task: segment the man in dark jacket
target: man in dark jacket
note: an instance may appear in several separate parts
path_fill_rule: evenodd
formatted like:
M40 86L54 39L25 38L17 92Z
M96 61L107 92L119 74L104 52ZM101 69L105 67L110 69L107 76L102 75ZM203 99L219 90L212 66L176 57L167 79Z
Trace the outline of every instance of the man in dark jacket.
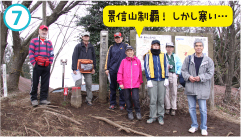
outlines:
M116 98L117 80L117 72L118 72L121 61L126 57L125 51L128 44L126 44L122 42L123 38L120 32L118 32L114 34L114 37L115 43L109 47L106 58L105 71L107 76L110 75L110 96L110 109L114 109L116 104ZM124 110L125 102L124 98L124 94L122 90L120 90L119 93L119 104L120 110Z
M87 94L85 103L86 102L90 107L92 105L91 101L93 97L92 90L92 78L91 74L93 74L95 73L96 65L96 61L95 50L93 46L89 41L90 36L89 32L84 32L82 36L82 42L76 45L76 46L73 53L72 58L72 69L74 74L77 74L77 65L78 59L88 59L93 60L94 69L93 69L91 73L83 73L84 77L85 77L86 89ZM81 87L82 83L82 79L75 81L75 86L77 87Z

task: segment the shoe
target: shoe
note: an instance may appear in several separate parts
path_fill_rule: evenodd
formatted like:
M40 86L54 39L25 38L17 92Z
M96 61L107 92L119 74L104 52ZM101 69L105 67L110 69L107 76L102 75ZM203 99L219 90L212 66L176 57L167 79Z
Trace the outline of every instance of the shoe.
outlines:
M147 120L147 122L148 124L152 123L156 121L156 118L151 118Z
M170 111L170 109L166 109L165 114L169 115Z
M85 102L87 105L92 106L92 105L91 101L89 101L85 100Z
M141 113L136 113L136 116L138 120L141 120L142 118Z
M132 111L131 113L128 113L128 118L129 120L133 120L134 118Z
M164 125L164 121L162 116L161 115L158 119L158 121L160 125Z
M110 109L114 110L115 108L115 106L114 105L110 105L109 109Z
M51 103L49 102L51 101L44 100L40 101L40 104L43 105L49 105Z
M126 109L122 106L118 107L121 109L119 110L124 110Z
M191 133L195 133L198 129L199 128L191 127L188 131Z
M171 115L174 116L175 114L175 110L171 110Z
M203 130L205 129L201 130L201 134L204 136L207 136L208 134L207 130Z
M32 106L35 107L39 105L37 104L39 104L37 100L32 100L34 101L31 101Z

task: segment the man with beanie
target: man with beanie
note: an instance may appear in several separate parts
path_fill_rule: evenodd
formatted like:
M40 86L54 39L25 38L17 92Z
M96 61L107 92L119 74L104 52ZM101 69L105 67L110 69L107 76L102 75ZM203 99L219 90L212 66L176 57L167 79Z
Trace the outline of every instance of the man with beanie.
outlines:
M160 50L160 41L158 40L153 40L151 44L151 48L148 52L144 57L144 61L145 73L146 74L148 91L150 99L150 113L149 118L146 123L152 123L158 119L158 121L160 125L164 125L164 114L165 110L164 106L164 102L166 90L165 86L168 86L168 62L166 58L166 54L162 53Z

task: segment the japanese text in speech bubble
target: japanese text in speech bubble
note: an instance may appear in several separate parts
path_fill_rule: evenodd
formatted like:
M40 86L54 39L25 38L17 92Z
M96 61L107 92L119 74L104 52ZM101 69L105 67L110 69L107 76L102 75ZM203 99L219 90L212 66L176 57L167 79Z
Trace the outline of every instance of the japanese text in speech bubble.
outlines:
M106 6L103 11L103 22L106 26L111 27L135 27L139 38L142 32L143 27L226 27L231 25L233 21L233 12L230 6Z

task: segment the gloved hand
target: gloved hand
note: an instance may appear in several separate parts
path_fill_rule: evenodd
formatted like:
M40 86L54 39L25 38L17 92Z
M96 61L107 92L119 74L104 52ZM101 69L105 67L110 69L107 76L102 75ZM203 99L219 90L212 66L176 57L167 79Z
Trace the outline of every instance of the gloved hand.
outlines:
M164 87L165 85L166 87L170 84L169 83L168 79L165 79L164 83Z
M149 81L148 79L147 83L147 87L153 87L153 85L150 79Z

